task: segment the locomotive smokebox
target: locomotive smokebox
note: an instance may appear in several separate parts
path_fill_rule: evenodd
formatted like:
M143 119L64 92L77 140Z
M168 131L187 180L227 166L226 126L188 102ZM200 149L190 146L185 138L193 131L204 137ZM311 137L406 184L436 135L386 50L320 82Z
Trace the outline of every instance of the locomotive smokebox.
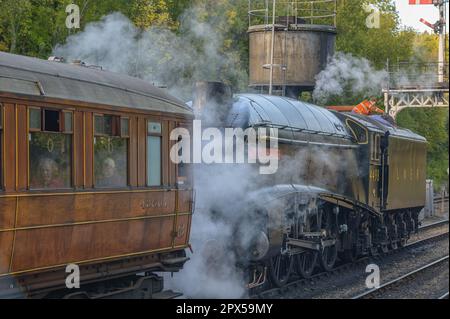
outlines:
M212 82L202 81L195 84L193 107L197 119L200 119L211 126L215 124L220 125L225 122L233 103L233 96L231 88L226 84L219 82Z

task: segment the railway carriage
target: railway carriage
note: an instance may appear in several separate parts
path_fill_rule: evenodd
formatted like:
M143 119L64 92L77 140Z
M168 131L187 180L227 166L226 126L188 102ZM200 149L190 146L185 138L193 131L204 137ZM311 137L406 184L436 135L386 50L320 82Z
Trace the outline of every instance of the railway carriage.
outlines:
M0 53L0 296L40 296L65 287L66 267L70 263L80 266L81 286L109 278L128 278L140 288L133 278L136 273L146 273L139 282L149 282L154 292L160 292L161 280L151 274L157 271L179 271L187 260L185 250L189 245L192 210L192 177L188 168L176 165L169 159L170 149L174 142L169 140L170 132L177 127L190 128L193 116L190 109L164 91L138 79L93 68Z

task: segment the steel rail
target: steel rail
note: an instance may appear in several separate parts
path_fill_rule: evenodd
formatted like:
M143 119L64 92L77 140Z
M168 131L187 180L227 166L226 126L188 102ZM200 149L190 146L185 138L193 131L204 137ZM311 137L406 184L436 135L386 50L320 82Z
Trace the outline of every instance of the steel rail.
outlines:
M449 292L446 292L446 293L439 297L438 299L440 300L449 299Z
M365 299L375 297L378 293L382 293L397 286L400 283L414 276L438 265L440 265L449 260L449 255L441 258L406 274L401 276L386 283L377 288L370 289L370 290L353 297L352 299Z
M419 231L421 231L438 227L444 225L449 224L449 219L445 219L447 220L444 220L428 224L420 226L419 229Z

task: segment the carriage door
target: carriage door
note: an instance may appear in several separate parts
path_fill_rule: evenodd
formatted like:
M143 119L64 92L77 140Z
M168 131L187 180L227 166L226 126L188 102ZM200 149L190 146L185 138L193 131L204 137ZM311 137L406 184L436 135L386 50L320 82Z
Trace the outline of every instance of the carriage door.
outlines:
M371 132L370 135L370 158L369 193L369 205L377 210L381 210L381 197L380 199L381 191L381 181L382 167L381 144L381 136L379 133Z

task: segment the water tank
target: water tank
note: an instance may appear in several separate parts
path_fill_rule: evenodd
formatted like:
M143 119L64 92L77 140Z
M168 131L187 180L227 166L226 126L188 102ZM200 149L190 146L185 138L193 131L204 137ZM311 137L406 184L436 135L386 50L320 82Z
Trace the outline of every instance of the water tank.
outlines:
M325 68L329 57L333 55L335 51L336 33L336 0L306 0L274 1L276 6L270 7L271 1L252 0L249 6L249 44L250 86L265 91L270 85L271 81L270 70L273 65L272 89L297 99L299 92L314 90L317 75ZM272 42L273 44L273 62L272 59Z
M275 29L273 86L297 87L307 91L314 89L316 75L326 67L328 57L334 54L335 47L336 31L333 26L298 24L290 26L287 31L285 27L278 25ZM272 36L272 32L267 30L265 26L253 26L249 29L250 51L250 86L255 87L268 86L270 81L271 46Z

